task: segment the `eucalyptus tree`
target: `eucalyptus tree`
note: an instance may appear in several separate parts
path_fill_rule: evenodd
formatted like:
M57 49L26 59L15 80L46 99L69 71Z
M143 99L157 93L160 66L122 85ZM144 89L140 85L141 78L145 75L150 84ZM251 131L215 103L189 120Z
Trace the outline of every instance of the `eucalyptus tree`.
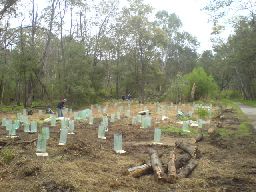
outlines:
M147 91L152 82L152 75L151 71L153 68L156 59L157 59L155 51L158 45L159 35L162 33L156 33L162 30L160 28L156 31L156 27L154 24L149 18L152 13L152 7L146 4L141 0L131 0L129 6L129 7L122 9L122 14L120 18L121 23L124 30L123 31L126 37L126 44L127 48L125 54L130 64L129 66L132 73L133 78L127 79L127 83L131 86L127 87L128 91L134 91L138 95L141 102L144 102L145 98L145 91Z
M168 12L164 10L157 12L155 24L163 29L167 36L166 45L161 48L162 61L162 65L166 75L166 82L168 82L172 79L175 78L178 73L184 74L192 71L196 63L198 56L196 52L197 46L198 48L198 43L195 37L188 33L182 30L182 23L176 14L172 13L168 13Z
M1 0L0 3L0 20L2 20L2 19L5 15L10 13L15 12L15 8L14 7L17 3L20 0Z
M236 1L227 0L223 1L210 1L204 9L211 15L214 22L214 26L215 28L222 24L228 18L232 25L233 29L233 34L230 35L227 41L223 43L219 43L215 46L215 50L216 66L214 72L214 76L217 77L218 81L222 88L231 89L236 89L240 90L244 97L244 98L249 99L256 98L255 79L255 51L256 43L255 45L256 31L256 5L255 1L248 0ZM229 14L228 10L231 10L233 14ZM214 33L219 36L220 36L220 33Z

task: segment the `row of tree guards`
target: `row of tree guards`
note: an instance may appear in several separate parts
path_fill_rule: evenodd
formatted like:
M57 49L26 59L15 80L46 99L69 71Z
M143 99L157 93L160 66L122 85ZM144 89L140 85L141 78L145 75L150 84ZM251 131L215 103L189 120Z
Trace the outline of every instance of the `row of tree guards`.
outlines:
M47 143L50 137L50 129L56 126L59 119L60 121L60 132L58 145L66 145L68 139L68 135L75 135L75 121L86 121L90 125L94 125L94 117L93 112L96 108L102 118L98 126L98 139L107 139L106 134L109 129L109 123L113 123L119 121L123 117L128 118L131 122L132 125L138 125L144 129L152 127L152 118L150 112L147 108L142 106L143 110L139 112L134 116L131 115L131 106L129 102L126 107L116 104L114 105L116 110L109 115L107 115L108 110L108 106L102 107L98 105L89 109L85 109L80 111L74 112L70 109L66 108L64 111L64 115L72 118L58 118L54 115L50 115L50 117L44 120L44 125L42 126L35 121L30 122L26 110L23 110L23 113L17 113L17 119L13 121L5 118L2 119L2 126L6 127L6 131L8 131L8 137L14 138L19 136L15 132L21 127L23 127L25 133L32 134L38 133L38 138L31 141L24 141L29 143L33 142L37 142L36 147L36 156L48 156L47 149ZM172 183L176 181L178 178L187 177L197 165L198 150L197 147L178 142L177 142L174 150L170 152L170 162L164 167L160 159L161 155L158 155L157 151L151 148L148 151L150 159L146 164L131 168L127 169L133 177L139 177L146 174L154 173L155 177L158 181L164 181ZM114 139L113 148L117 154L122 154L126 152L123 147L122 133L118 132L113 135ZM166 115L166 111L170 110L173 106L165 107L156 102L155 108L156 113L167 118ZM152 144L161 144L161 128L154 128L154 139ZM183 132L189 132L190 121L183 121L182 128ZM201 129L204 123L200 118L198 121L198 127ZM195 142L202 140L202 133L195 140ZM181 113L177 107L175 109L177 114L181 115ZM193 110L188 114L193 115L194 108L199 106L193 106ZM178 148L182 150L182 152L177 153ZM39 114L43 113L40 109Z

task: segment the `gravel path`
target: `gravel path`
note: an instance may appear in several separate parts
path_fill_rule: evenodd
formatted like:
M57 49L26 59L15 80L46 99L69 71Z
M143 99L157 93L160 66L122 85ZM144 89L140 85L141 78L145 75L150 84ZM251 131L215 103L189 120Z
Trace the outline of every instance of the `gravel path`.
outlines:
M244 114L245 113L251 121L252 126L253 125L255 133L256 131L256 108L254 107L252 107L244 105L241 104L240 107Z

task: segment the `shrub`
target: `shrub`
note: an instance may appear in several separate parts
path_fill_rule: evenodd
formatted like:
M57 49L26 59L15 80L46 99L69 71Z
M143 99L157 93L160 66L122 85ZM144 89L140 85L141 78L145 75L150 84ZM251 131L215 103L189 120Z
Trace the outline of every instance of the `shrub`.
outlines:
M237 90L225 90L221 91L221 98L230 99L241 99L242 97L241 93Z
M178 103L182 101L186 101L188 98L190 90L189 89L188 83L181 74L177 74L175 79L171 81L170 85L167 91L164 95L164 98L175 103Z
M196 109L196 113L198 114L199 118L203 119L207 119L205 118L208 117L209 115L209 113L207 109L201 108L200 107Z
M193 69L193 71L185 76L185 78L189 83L189 90L191 90L193 86L194 82L196 87L195 90L195 98L196 100L204 98L215 98L218 94L218 87L212 76L207 75L207 74L202 67L196 67L198 68Z

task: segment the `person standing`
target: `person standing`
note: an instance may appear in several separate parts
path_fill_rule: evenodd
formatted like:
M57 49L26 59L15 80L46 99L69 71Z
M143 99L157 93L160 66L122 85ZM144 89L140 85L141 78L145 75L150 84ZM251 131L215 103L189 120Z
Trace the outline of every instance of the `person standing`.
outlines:
M65 99L62 100L62 101L58 103L57 108L58 117L63 117L63 111L64 105L67 100Z

